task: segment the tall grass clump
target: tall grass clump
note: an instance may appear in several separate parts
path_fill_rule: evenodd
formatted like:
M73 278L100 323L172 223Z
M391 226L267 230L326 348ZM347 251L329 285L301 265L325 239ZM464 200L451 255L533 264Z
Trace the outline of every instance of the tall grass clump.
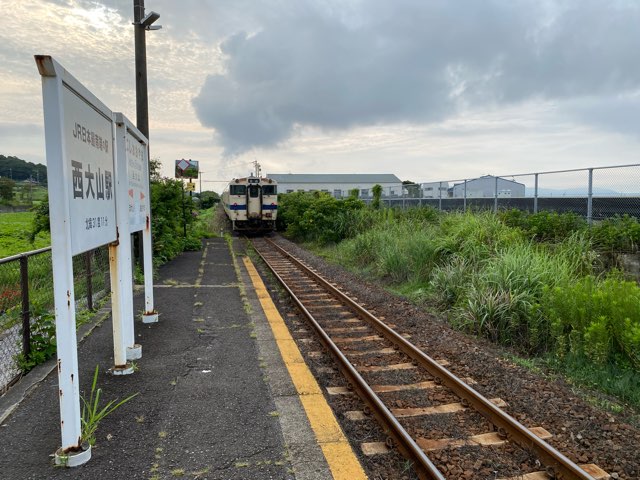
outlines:
M494 254L496 250L520 240L522 236L521 232L506 225L489 212L483 212L475 214L470 212L463 213L456 212L451 214L444 215L440 223L440 249L443 254L456 254L475 261L483 260Z
M548 350L550 341L551 329L548 318L543 315L539 306L548 288L575 281L586 267L582 253L577 246L585 244L579 236L572 236L552 252L552 248L546 245L536 244L530 241L518 241L501 248L480 265L469 282L463 301L456 305L457 315L453 321L466 330L506 345L513 346L525 352L543 352Z

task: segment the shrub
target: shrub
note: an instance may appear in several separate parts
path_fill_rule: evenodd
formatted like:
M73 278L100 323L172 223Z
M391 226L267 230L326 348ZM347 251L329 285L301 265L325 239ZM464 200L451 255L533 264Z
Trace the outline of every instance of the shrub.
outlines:
M23 373L28 372L36 366L44 362L56 354L55 323L55 316L52 312L48 312L34 307L34 316L31 324L30 345L30 353L27 357L22 353L16 355L16 363Z
M517 210L499 211L498 218L506 225L512 227L519 228L524 232L526 236L538 241L555 242L561 241L569 237L574 233L586 230L588 225L585 219L572 212L560 213L549 211L542 211L532 214Z
M549 288L541 304L542 311L550 321L557 355L562 357L568 354L587 357L593 362L601 365L614 364L624 368L640 368L640 288L636 283L623 280L618 273L613 273L600 281L593 276L587 276L579 280Z
M592 226L590 234L594 245L599 251L618 252L637 252L640 244L640 224L636 218L627 215L623 215L604 220L596 223Z
M338 200L327 193L319 192L310 193L304 192L295 192L279 196L279 211L278 215L279 229L285 229L288 235L297 240L315 242L322 244L335 243L345 238L350 233L349 221L352 217L352 212L364 208L364 203L358 199L352 198Z

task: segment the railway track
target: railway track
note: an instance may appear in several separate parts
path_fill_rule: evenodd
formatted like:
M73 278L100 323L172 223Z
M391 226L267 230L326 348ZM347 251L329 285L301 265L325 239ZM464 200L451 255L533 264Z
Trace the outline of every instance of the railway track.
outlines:
M460 379L451 372L446 361L433 359L412 344L409 339L394 330L394 325L377 318L365 308L274 242L264 238L251 240L253 247L289 294L349 383L349 387L328 388L329 395L349 395L355 392L367 406L360 411L348 411L345 417L357 423L373 416L388 436L384 441L363 443L360 448L365 455L382 455L395 447L411 463L416 474L422 479L445 479L440 463L451 461L453 451L459 456L474 459L482 464L482 459L491 457L499 451L500 470L495 470L490 478L535 480L550 479L607 479L609 475L594 464L577 465L545 441L553 435L540 426L526 427L505 412L508 404L501 398L487 399L473 388L473 379ZM479 478L467 470L467 478Z

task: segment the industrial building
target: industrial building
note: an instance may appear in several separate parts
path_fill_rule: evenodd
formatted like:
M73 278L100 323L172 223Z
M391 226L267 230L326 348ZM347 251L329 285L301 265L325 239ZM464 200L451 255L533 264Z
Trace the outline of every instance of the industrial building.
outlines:
M448 198L449 182L431 182L429 183L422 183L420 186L422 194L422 198Z
M454 198L487 198L493 198L497 195L498 197L505 198L511 197L518 198L525 196L525 185L521 183L494 176L489 175L478 178L469 180L465 182L454 184L450 189L450 196ZM497 181L497 189L496 186L496 179Z
M372 187L377 184L383 188L383 196L389 196L393 197L402 195L402 181L396 176L392 174L278 174L270 173L266 176L278 182L278 193L291 193L297 191L320 191L329 193L336 198L348 197L350 190L358 189L360 198L372 198Z

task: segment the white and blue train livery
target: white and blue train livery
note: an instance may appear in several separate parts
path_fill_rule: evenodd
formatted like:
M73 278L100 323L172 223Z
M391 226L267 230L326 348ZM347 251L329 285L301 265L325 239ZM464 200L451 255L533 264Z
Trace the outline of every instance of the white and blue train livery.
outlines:
M277 196L277 182L269 178L257 176L249 176L249 177L233 179L223 193L222 198L225 212L231 223L233 231L241 231L249 233L266 232L274 231L276 227L278 201Z

